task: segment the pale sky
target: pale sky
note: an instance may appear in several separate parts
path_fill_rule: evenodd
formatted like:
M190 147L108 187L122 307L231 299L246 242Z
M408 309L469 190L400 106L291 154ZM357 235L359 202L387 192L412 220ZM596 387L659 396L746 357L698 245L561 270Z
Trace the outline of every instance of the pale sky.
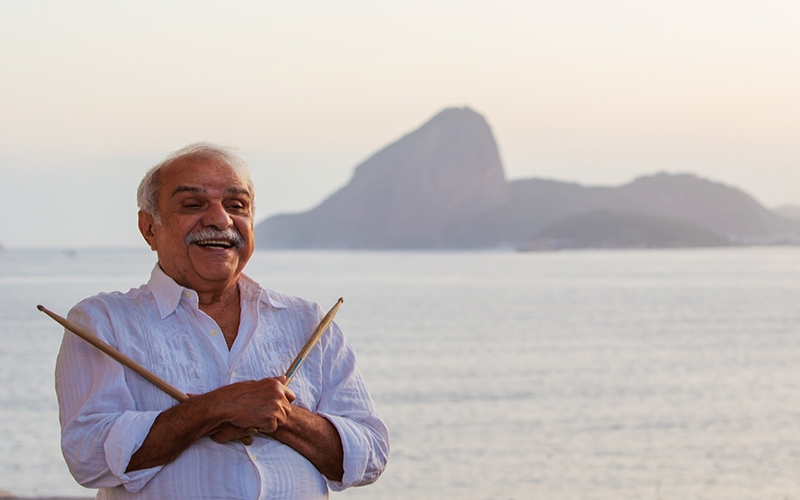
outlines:
M355 166L382 147L414 129L445 107L467 105L485 116L495 133L508 178L544 177L593 185L618 185L658 171L690 172L746 190L767 207L800 203L800 6L796 0L551 1L309 1L302 2L222 1L0 1L0 244L9 247L127 247L144 245L136 229L135 188L144 171L172 151L192 142L207 141L238 147L253 168L260 220L271 214L309 209L348 181Z

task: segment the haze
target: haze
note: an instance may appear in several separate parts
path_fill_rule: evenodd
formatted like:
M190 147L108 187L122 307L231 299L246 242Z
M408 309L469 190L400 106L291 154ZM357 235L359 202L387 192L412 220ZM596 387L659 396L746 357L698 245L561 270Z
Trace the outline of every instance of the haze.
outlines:
M607 1L517 2L413 1L386 3L362 1L318 2L30 2L6 0L0 6L0 243L7 247L115 247L144 245L136 229L135 188L144 171L170 152L194 141L209 141L238 147L252 166L258 194L258 221L271 214L309 209L348 180L354 167L372 153L422 124L444 107L468 105L485 116L492 126L509 178L540 177L594 184L620 184L656 171L691 172L744 189L768 207L800 202L800 92L800 3L793 1Z

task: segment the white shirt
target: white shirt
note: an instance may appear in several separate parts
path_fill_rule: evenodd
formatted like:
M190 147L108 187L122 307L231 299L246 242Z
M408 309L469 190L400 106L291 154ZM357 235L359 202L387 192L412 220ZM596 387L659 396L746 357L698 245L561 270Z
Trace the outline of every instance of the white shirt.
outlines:
M63 454L75 479L85 487L100 488L97 498L198 499L247 499L328 498L328 486L335 491L376 481L386 465L389 449L387 428L378 416L358 370L354 352L334 322L296 374L290 386L298 398L293 403L327 418L337 428L344 450L344 475L341 483L325 479L308 460L288 446L260 434L249 447L237 441L219 445L206 436L193 444L171 463L149 469L125 473L132 454L139 448L158 414L178 403L158 388L71 333L65 332L56 367L56 391L59 399ZM201 394L230 383L283 375L324 313L318 304L264 289L243 274L239 281L242 308L239 332L230 351L218 324L198 308L197 292L179 286L156 265L147 284L126 293L101 294L78 303L69 313L69 317L185 393Z

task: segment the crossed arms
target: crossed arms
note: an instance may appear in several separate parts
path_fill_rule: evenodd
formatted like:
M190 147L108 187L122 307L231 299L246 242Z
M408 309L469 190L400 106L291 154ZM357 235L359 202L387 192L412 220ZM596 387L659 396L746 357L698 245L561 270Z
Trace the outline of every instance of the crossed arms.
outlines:
M303 408L291 405L295 398L294 392L284 385L285 376L274 378L267 378L257 381L241 382L222 387L203 395L192 397L187 401L162 412L156 419L142 445L132 456L126 472L149 468L168 463L174 460L187 448L199 438L208 436L219 444L251 435L248 429L254 428L293 448L308 459L323 475L334 481L341 481L343 474L343 452L341 440L335 427L326 419Z

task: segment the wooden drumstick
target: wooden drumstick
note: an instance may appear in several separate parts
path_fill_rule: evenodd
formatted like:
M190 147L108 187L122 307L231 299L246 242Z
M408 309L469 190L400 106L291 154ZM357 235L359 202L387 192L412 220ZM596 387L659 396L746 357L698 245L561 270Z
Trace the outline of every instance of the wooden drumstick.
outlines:
M285 375L286 379L285 385L288 385L300 367L328 327L333 320L339 308L343 302L343 298L340 297L334 305L323 318L300 352L291 364Z

